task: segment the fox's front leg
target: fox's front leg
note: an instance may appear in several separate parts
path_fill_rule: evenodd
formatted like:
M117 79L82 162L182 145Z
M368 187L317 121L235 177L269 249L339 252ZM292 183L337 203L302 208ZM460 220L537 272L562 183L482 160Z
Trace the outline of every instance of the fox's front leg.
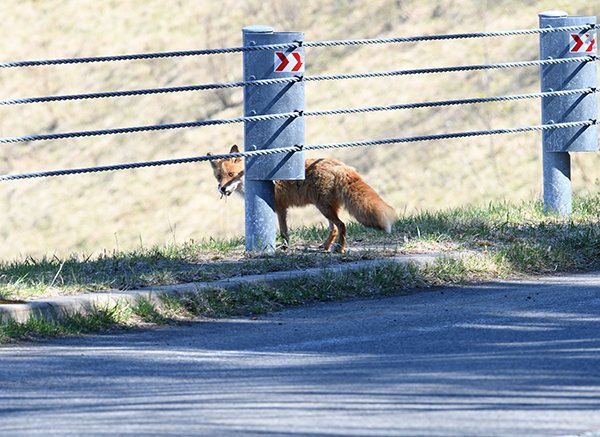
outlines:
M282 249L287 249L289 246L289 237L287 223L287 209L283 208L279 208L276 212L277 212L280 234L282 241Z

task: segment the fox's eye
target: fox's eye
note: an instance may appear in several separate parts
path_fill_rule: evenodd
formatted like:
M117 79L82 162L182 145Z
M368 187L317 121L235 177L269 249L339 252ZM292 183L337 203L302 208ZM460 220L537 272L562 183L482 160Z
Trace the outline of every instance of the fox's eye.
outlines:
M234 175L234 173L233 172L229 172L228 175L229 177L233 177Z

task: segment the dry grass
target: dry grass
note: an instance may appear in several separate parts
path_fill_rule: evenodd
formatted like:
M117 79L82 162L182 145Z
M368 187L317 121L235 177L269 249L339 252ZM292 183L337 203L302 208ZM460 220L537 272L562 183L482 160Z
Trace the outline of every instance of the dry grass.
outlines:
M0 262L0 299L37 299L52 296L207 281L279 271L299 270L370 259L383 259L401 254L430 253L470 254L442 267L440 281L448 275L447 268L460 269L462 280L472 281L502 277L597 269L600 264L600 195L574 198L574 215L565 218L544 214L541 202L510 203L490 203L485 207L468 207L407 215L395 223L391 235L349 222L348 230L350 251L344 254L322 252L315 249L328 232L323 226L295 228L291 234L291 247L271 255L244 254L242 239L207 241L145 248L140 247L133 251L104 253L99 256L78 256L42 258L29 258L13 262ZM436 276L432 270L431 281Z
M420 2L416 0L336 1L180 1L136 0L124 1L63 0L59 1L7 0L0 3L0 12L5 19L0 47L5 60L36 59L240 46L242 26L260 23L272 25L278 30L303 30L307 40L408 35L537 27L538 11L563 8L572 14L596 14L588 1L462 1ZM208 164L198 164L152 169L0 184L4 212L0 217L0 257L7 259L20 255L64 255L72 252L99 253L103 250L122 250L209 237L231 237L243 234L243 202L233 198L219 203ZM358 168L381 194L400 211L432 210L499 200L529 200L539 197L541 175L540 136L533 134L330 152ZM240 90L48 104L0 108L0 134L4 136L126 126L237 116L242 113ZM4 98L220 82L241 79L241 55L6 70L0 76L0 94ZM225 150L231 143L242 141L242 126L230 126L3 146L0 172L5 173L189 156ZM307 87L307 109L334 108L538 91L538 70L522 70L319 83ZM307 123L306 143L312 143L539 124L539 101L310 119ZM308 74L396 69L531 59L537 57L537 36L499 39L307 50ZM582 154L574 157L573 178L576 192L596 191L600 166L596 154ZM308 208L291 215L293 227L322 221Z

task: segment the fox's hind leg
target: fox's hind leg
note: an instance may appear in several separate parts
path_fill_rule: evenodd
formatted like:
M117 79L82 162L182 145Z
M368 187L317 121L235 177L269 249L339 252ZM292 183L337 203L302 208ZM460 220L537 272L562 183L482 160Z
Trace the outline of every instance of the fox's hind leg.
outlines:
M338 232L337 228L331 220L329 220L329 233L324 243L319 246L320 249L327 251L330 249L331 245L338 234Z
M339 234L335 243L332 248L335 252L342 253L346 253L346 227L344 223L338 218L334 223L338 229Z
M339 253L344 253L346 249L346 225L338 218L339 207L329 206L331 207L318 207L319 211L329 220L330 226L330 232L328 238L322 246L324 250L329 250L330 246L335 251ZM335 245L331 246L332 242L337 237Z

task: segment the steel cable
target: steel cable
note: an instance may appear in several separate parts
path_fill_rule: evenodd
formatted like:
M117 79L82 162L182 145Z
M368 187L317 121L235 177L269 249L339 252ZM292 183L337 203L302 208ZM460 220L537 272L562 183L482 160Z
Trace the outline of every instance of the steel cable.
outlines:
M93 99L143 95L168 93L198 91L241 87L256 86L291 83L301 81L302 77L293 77L291 78L282 78L264 79L249 81L242 81L223 83L184 86L133 90L116 91L79 94L48 96L21 98L0 100L0 105L14 105L21 104L42 103L58 101Z
M317 81L381 77L512 68L597 61L597 55L584 57L522 61L504 63L375 72L305 76L249 81L175 87L24 98L0 100L0 105L7 105L153 94L290 83L302 81ZM568 95L598 93L596 88L466 99L355 108L348 108L276 114L215 120L210 120L87 131L0 138L0 143L12 143L150 131L246 122L254 122L310 116L335 115L365 112L492 102ZM547 130L580 126L584 129L588 126L597 124L596 120L547 125L417 136L327 144L298 145L291 147L227 154L113 165L105 166L0 176L0 181L9 180L115 170L206 161L231 157L247 157L294 152L298 150L315 150L424 141ZM6 68L64 64L117 61L244 52L256 50L280 50L299 47L329 47L339 45L349 45L391 43L536 34L551 32L597 29L599 25L588 25L553 28L406 37L351 40L301 42L245 47L98 57L0 63L0 68Z
M303 81L316 81L373 78L425 74L432 74L452 72L477 71L492 69L502 69L561 64L565 63L598 61L598 56L585 56L582 57L524 61L490 64L482 64L463 66L386 71L382 72L348 73L329 75L297 76L290 77L211 84L173 87L105 92L21 98L0 100L0 105L13 105L89 99L145 95L153 94L207 90L292 83Z
M569 26L552 28L541 28L517 30L433 35L423 36L380 38L344 40L316 41L266 45L195 50L162 52L124 55L88 57L6 62L0 62L0 68L36 67L41 66L88 63L140 60L224 54L266 50L279 50L292 49L300 46L309 47L327 47L349 45L358 45L414 42L438 40L445 40L509 36L528 35L567 31L582 31L600 28L599 25L590 23L586 25Z
M290 147L223 154L199 156L195 157L111 165L82 168L25 173L0 175L0 181L4 181L48 177L111 171L127 169L190 163L238 157L253 157L284 153L291 153L303 150L318 150L357 147L365 147L378 145L393 144L461 138L489 135L509 134L577 127L587 128L592 125L598 125L597 120L582 121L512 128L474 131L405 137L326 144L296 145Z
M464 66L444 67L439 67L419 69L399 70L380 72L354 73L332 74L309 76L303 78L304 81L341 80L346 79L357 79L383 77L411 75L444 73L453 72L478 71L492 69L503 69L550 65L555 65L568 63L587 62L598 61L598 56L581 56L583 57L564 58L540 60L522 61L488 64L481 64Z
M317 116L353 114L380 111L410 109L445 106L510 101L571 95L585 95L599 92L596 88L581 89L501 96L425 102L355 108L345 108L324 110L300 111L285 113L230 118L226 119L204 120L187 122L140 126L74 132L7 137L0 137L0 144L29 142L34 141L52 140L122 134L164 130L209 126L238 123L267 121L271 120L296 118L300 116L312 117Z
M286 44L277 44L254 46L223 48L181 51L161 52L125 55L70 58L7 62L0 62L0 68L34 67L41 66L73 64L105 62L141 60L156 59L176 57L184 57L233 53L239 53L253 51L276 50L283 50L296 47L299 47L300 43Z
M470 33L444 34L421 36L398 37L365 39L345 40L335 40L307 42L302 43L304 47L325 47L355 45L377 44L398 43L404 43L441 40L470 39L479 38L529 35L541 34L565 31L584 31L599 28L599 25L590 23L586 25L567 26L563 27L526 29L503 31L478 32Z
M64 133L32 135L0 138L0 144L29 142L34 141L53 140L74 138L109 135L146 132L150 131L167 130L196 127L247 122L254 122L279 119L287 119L301 116L302 112L295 112L232 118L226 119L206 120L176 123L128 127L97 130L70 132Z
M350 114L380 111L411 109L469 104L475 104L523 100L527 99L544 98L572 95L582 95L595 94L599 92L597 88L579 89L558 91L511 95L500 96L437 101L375 106L359 108L346 108L323 110L304 111L304 116L320 116Z

